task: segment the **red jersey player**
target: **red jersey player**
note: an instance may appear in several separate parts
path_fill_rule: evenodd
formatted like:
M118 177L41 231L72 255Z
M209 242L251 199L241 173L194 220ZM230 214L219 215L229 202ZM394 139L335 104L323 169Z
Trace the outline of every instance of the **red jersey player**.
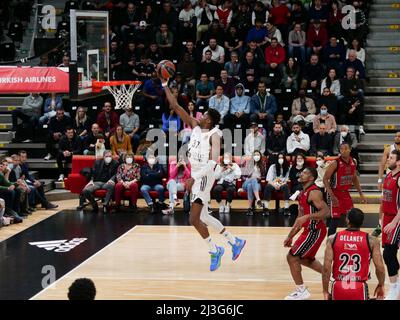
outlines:
M369 278L370 272L370 264L371 256L375 266L378 285L373 294L379 299L383 299L385 274L384 266L379 244L377 239L360 230L364 219L364 214L360 209L352 208L347 215L347 222L348 228L333 235L328 238L325 252L322 276L324 299L329 300L368 300L368 287L366 282ZM332 287L331 294L327 293L331 274L334 280Z
M299 207L299 214L289 234L284 242L284 247L291 247L293 237L303 228L303 231L295 242L287 255L287 259L293 279L296 285L296 290L284 299L289 300L305 300L309 298L310 294L308 290L304 285L301 270L302 265L310 268L320 273L322 272L322 264L314 258L327 233L325 224L323 221L329 214L329 210L328 206L323 199L323 195L319 188L314 184L318 176L316 169L312 168L306 168L301 172L299 181L303 184L303 190L298 197Z
M367 202L363 194L356 171L356 163L350 155L351 149L350 145L347 143L342 143L340 147L340 156L336 161L332 161L328 168L327 168L323 179L324 185L327 191L328 205L330 206L331 214L331 219L329 225L328 235L336 234L336 231L340 217L348 212L353 206L353 202L349 191L353 183L360 195L362 204Z
M386 300L400 300L400 283L398 275L399 267L399 262L397 256L398 248L400 244L400 190L400 150L393 150L390 154L388 160L388 167L391 171L386 177L383 184L382 198L380 210L381 216L383 216L382 235L382 244L384 248L383 255L385 263L387 267L388 273L390 280L390 288Z

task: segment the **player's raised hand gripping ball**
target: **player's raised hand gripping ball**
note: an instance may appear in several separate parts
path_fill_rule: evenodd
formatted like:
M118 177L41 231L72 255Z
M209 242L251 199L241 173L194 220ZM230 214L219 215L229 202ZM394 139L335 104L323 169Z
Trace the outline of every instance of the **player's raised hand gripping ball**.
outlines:
M168 60L163 60L158 63L156 71L158 76L162 81L167 81L174 76L175 72L175 67L174 63Z

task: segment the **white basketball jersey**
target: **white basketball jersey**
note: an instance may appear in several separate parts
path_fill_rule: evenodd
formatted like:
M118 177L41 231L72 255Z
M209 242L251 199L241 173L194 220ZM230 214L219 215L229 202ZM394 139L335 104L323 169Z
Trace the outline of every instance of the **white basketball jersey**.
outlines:
M218 127L215 127L211 130L204 132L201 129L199 125L193 128L191 134L190 141L188 145L188 159L190 163L192 173L195 173L201 170L210 158L211 145L210 138L214 133L218 133L221 137L222 134Z

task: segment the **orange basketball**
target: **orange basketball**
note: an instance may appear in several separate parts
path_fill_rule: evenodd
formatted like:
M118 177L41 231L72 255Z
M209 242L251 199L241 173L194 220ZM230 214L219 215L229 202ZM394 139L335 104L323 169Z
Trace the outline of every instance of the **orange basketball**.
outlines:
M174 76L175 72L175 67L174 63L168 60L161 60L157 66L157 74L162 78L167 80L168 79Z

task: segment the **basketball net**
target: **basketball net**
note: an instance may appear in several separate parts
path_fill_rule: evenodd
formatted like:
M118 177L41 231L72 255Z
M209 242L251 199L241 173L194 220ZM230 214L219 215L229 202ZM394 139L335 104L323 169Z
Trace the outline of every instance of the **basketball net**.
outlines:
M115 109L123 109L127 107L132 107L132 103L133 97L136 92L141 85L141 81L108 81L110 82L104 81L98 82L93 82L92 86L93 92L97 92L101 91L101 88L107 89L113 96L115 100Z

